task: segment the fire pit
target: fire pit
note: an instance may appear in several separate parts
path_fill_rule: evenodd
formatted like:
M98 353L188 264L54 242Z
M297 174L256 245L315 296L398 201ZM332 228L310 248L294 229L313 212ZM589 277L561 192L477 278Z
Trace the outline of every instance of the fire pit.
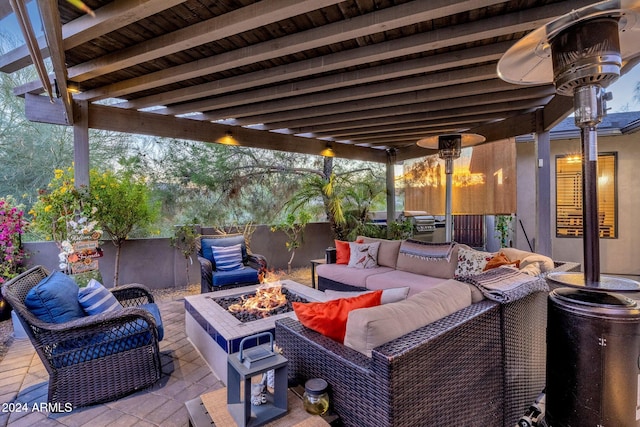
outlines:
M301 302L306 303L308 300L282 287L281 283L267 283L259 286L254 292L245 295L214 298L211 300L231 313L239 320L244 323L254 321L275 315L287 313L293 310L292 302Z
M289 311L283 307L270 311L266 317L259 315L252 320L241 320L227 310L228 306L242 302L257 293L258 285L244 287L185 297L185 326L187 337L205 360L219 379L226 381L226 365L227 355L239 351L239 343L244 337L267 331L275 332L275 321L287 317L295 317L295 312ZM292 297L292 301L326 301L325 293L289 280L282 280L274 283L281 285L282 294ZM262 343L255 342L250 345L245 344L245 349Z

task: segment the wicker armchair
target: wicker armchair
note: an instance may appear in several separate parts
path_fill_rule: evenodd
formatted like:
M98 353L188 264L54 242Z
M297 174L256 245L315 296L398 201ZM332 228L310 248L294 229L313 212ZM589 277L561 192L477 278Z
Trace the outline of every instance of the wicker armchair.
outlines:
M152 385L162 376L159 353L158 334L154 317L148 311L136 306L153 302L153 297L146 288L140 285L125 285L113 290L113 294L125 308L121 310L102 313L59 324L43 322L33 315L24 304L27 292L50 274L43 266L36 266L9 281L2 286L2 294L16 312L49 375L48 401L63 406L69 402L75 407L86 406L115 399Z
M246 286L260 283L261 279L267 271L267 260L263 255L253 254L248 249L245 238L242 234L230 234L228 235L203 235L196 241L197 256L201 269L201 293L205 293L225 289L241 286ZM221 271L217 270L213 258L211 248L207 245L216 245L225 246L241 244L244 269L235 271Z
M329 383L333 407L346 426L513 426L545 386L545 358L546 292L537 292L520 300L504 305L487 300L477 303L374 349L370 358L305 327L295 319L276 320L276 340L289 361L288 370L291 381L300 382L319 376Z

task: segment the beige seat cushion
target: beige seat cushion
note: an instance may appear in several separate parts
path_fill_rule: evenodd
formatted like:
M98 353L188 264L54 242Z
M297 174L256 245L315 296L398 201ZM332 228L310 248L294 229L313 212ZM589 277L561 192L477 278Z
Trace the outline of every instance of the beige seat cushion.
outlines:
M368 269L362 269L350 268L346 265L340 264L321 264L316 267L316 271L318 276L345 284L362 288L366 287L366 281L368 277L377 274L385 273L393 270L388 267L379 267Z
M351 311L348 317L344 344L370 357L372 349L392 340L449 315L470 305L471 305L471 292L469 286L455 280L447 280L441 284L412 296L405 300L389 304Z

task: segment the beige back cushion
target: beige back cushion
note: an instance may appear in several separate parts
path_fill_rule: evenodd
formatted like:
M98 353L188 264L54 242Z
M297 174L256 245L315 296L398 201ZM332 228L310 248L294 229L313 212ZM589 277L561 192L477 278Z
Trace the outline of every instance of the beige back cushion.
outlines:
M515 248L501 248L500 251L504 253L511 261L520 260L520 269L525 269L528 265L532 265L543 273L552 270L554 267L554 263L551 258L543 255L522 250Z
M432 260L409 256L405 254L401 253L398 254L397 269L400 270L423 275L447 279L453 278L457 264L458 250L458 244L455 245L448 261L445 258Z
M403 300L404 300L409 296L410 287L399 287L395 288L382 289L381 304L387 304ZM374 290L368 291L339 291L328 289L324 291L327 300L332 300L342 298L347 298L362 295L360 294L374 292Z
M378 257L377 259L378 265L395 269L401 244L401 240L390 240L367 237L362 236L358 236L357 239L363 239L364 243L380 242L380 246L378 252Z
M344 344L370 357L372 349L401 336L471 305L471 292L468 285L451 279L399 302L351 311L348 316Z

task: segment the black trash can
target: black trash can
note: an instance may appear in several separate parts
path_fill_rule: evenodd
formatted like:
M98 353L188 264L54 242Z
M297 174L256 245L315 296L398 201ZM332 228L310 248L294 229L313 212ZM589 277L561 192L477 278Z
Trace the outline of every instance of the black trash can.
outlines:
M560 288L550 292L547 329L546 408L545 422L551 427L581 427L585 426L622 427L640 427L640 309L637 302L620 294L567 288Z

